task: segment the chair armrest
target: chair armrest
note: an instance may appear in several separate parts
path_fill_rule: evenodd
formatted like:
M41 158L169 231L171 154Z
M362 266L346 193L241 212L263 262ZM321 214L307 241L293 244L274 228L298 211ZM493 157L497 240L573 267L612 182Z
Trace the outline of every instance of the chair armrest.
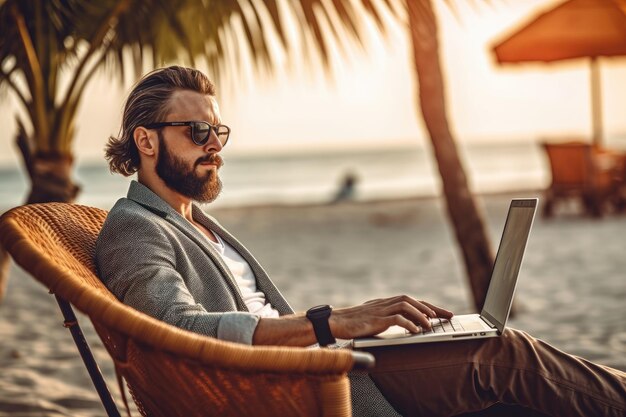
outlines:
M365 352L357 351L352 351L353 365L353 369L358 370L365 370L373 368L375 365L375 359L373 355L369 353Z

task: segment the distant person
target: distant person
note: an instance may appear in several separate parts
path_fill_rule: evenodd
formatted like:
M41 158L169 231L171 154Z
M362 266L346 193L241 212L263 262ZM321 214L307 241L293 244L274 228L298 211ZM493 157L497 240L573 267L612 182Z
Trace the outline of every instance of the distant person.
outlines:
M342 201L351 200L355 197L356 190L357 176L352 172L346 173L341 182L340 187L337 193L331 202L333 203L337 203Z
M223 163L220 153L229 140L230 129L223 124L215 96L214 86L203 73L189 68L169 67L151 72L137 83L126 100L120 137L110 139L105 151L111 170L127 176L137 173L137 181L131 182L127 197L120 199L110 211L97 241L95 261L101 279L121 301L164 322L211 337L244 344L302 346L333 344L336 338L346 339L377 334L394 324L413 332L431 328L429 317L452 318L452 312L406 295L375 300L348 308L315 307L308 315L294 312L251 253L213 218L204 213L194 202L213 202L222 189L218 172ZM369 374L355 373L350 375L354 416L422 415L426 416L451 415L483 409L497 402L519 404L544 413L565 416L624 416L626 412L626 374L564 353L521 331L508 328L501 337L481 340L388 347L374 352L378 364Z

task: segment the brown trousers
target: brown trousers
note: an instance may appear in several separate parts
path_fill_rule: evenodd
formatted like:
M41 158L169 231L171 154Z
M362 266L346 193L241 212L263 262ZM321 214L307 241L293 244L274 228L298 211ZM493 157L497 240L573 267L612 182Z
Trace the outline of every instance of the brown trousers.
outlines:
M626 416L626 373L567 354L521 331L508 329L501 337L477 340L393 346L368 349L376 358L376 367L369 374L393 407L404 416L450 416L484 409L496 403L517 404L553 416Z

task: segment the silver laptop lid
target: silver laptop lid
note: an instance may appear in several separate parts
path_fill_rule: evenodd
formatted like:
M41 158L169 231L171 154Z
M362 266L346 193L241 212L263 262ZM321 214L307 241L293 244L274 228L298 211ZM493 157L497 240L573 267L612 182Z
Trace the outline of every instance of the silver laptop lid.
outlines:
M534 217L538 199L515 199L511 202L492 273L490 283L481 315L495 325L499 333L503 332L508 318L514 295L518 276Z

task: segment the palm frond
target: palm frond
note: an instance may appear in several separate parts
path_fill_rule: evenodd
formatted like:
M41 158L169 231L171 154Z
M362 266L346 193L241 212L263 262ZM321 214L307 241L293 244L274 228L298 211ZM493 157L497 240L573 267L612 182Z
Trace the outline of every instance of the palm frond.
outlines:
M385 30L380 7L393 11L394 3L402 0L359 0L340 0L98 0L6 0L0 3L0 84L13 90L28 114L38 150L69 149L76 111L86 85L99 68L107 69L123 82L125 73L133 72L137 78L146 66L185 61L193 65L197 59L205 60L215 80L225 73L246 73L242 70L250 61L257 70L271 71L279 61L276 54L294 55L296 48L304 51L304 57L310 59L317 54L328 68L331 47L343 47L350 39L358 44L364 39L363 10L372 17L380 29ZM70 73L70 85L62 84L60 73ZM301 42L297 44L290 32L294 27ZM314 50L307 47L311 42ZM296 22L286 22L290 18Z

